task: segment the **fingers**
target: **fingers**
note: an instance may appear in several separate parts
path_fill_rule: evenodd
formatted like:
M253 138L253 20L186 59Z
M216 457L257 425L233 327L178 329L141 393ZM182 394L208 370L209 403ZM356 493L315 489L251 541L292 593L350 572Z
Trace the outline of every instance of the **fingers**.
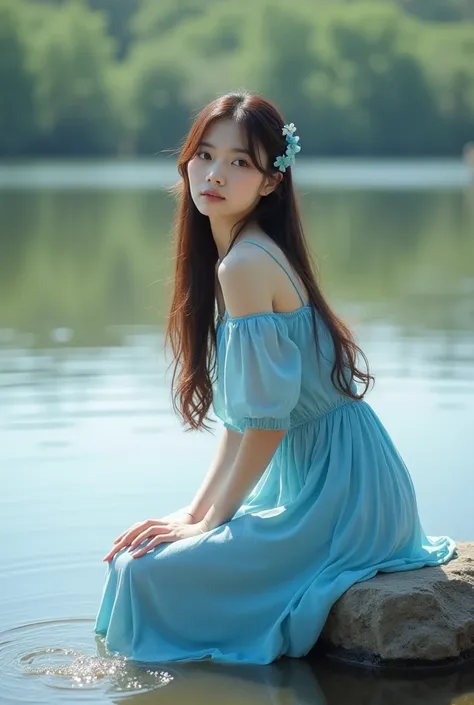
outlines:
M154 525L149 527L136 536L130 543L130 550L132 550L142 543L145 539L153 537L157 535L161 535L164 533L169 532L169 527L163 526Z
M116 553L128 546L132 549L139 545L145 540L157 534L161 536L163 532L169 531L169 527L159 522L155 524L150 520L144 522L140 522L134 525L126 532L116 539L112 548L103 558L103 563L112 560Z
M112 559L115 555L117 553L124 548L129 545L131 539L127 533L121 541L115 544L112 548L106 555L103 559L103 561L108 561ZM134 534L132 532L131 537L133 538Z
M103 561L108 561L112 560L116 553L117 553L121 550L126 546L126 544L120 543L115 546L104 556Z
M157 536L153 539L145 546L137 551L132 555L132 558L137 558L145 554L156 547L161 543L172 542L170 541L176 540L176 536L170 533L168 534L164 534Z
M123 540L125 536L140 527L140 528L148 522L142 522L137 522L133 525L127 530L120 535L114 540L114 544L116 544Z
M117 544L122 541L128 539L127 544L132 540L140 533L145 529L152 527L152 526L164 524L168 523L167 517L160 520L149 520L138 522L133 525L127 530L120 535L114 540L114 544Z

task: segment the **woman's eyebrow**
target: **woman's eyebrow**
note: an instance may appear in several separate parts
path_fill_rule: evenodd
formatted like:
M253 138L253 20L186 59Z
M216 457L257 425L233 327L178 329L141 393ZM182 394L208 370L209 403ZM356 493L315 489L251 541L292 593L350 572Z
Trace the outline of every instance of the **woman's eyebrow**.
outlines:
M235 148L237 147L229 149L230 152L237 153L244 153L250 156L250 152L247 149L243 148ZM212 149L216 149L216 147L210 143L206 142L207 141L202 141L199 146L201 147L202 146L207 147Z

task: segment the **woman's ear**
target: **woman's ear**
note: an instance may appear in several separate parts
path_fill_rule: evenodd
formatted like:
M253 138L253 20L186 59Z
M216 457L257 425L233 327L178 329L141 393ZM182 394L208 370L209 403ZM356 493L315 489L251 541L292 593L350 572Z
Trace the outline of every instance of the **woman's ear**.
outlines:
M275 190L282 181L283 175L279 170L273 175L266 178L260 190L260 196L267 196Z

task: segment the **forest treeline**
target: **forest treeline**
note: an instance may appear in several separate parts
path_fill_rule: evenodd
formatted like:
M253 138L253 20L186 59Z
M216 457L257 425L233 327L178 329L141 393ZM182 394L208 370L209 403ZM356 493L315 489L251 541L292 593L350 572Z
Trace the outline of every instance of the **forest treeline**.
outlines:
M474 140L474 0L259 0L38 0L0 0L0 155L4 157L53 156L174 155L199 108L216 95L241 88L259 92L276 102L287 120L296 123L306 156L459 156L465 143Z

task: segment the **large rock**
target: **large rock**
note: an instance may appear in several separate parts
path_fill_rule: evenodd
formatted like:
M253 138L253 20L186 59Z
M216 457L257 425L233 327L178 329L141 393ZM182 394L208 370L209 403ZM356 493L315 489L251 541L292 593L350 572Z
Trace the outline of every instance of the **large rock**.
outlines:
M474 657L474 543L457 542L457 553L447 565L394 573L378 573L374 578L354 585L333 606L315 650L342 661L371 667L390 668L420 666L424 667L461 664Z

